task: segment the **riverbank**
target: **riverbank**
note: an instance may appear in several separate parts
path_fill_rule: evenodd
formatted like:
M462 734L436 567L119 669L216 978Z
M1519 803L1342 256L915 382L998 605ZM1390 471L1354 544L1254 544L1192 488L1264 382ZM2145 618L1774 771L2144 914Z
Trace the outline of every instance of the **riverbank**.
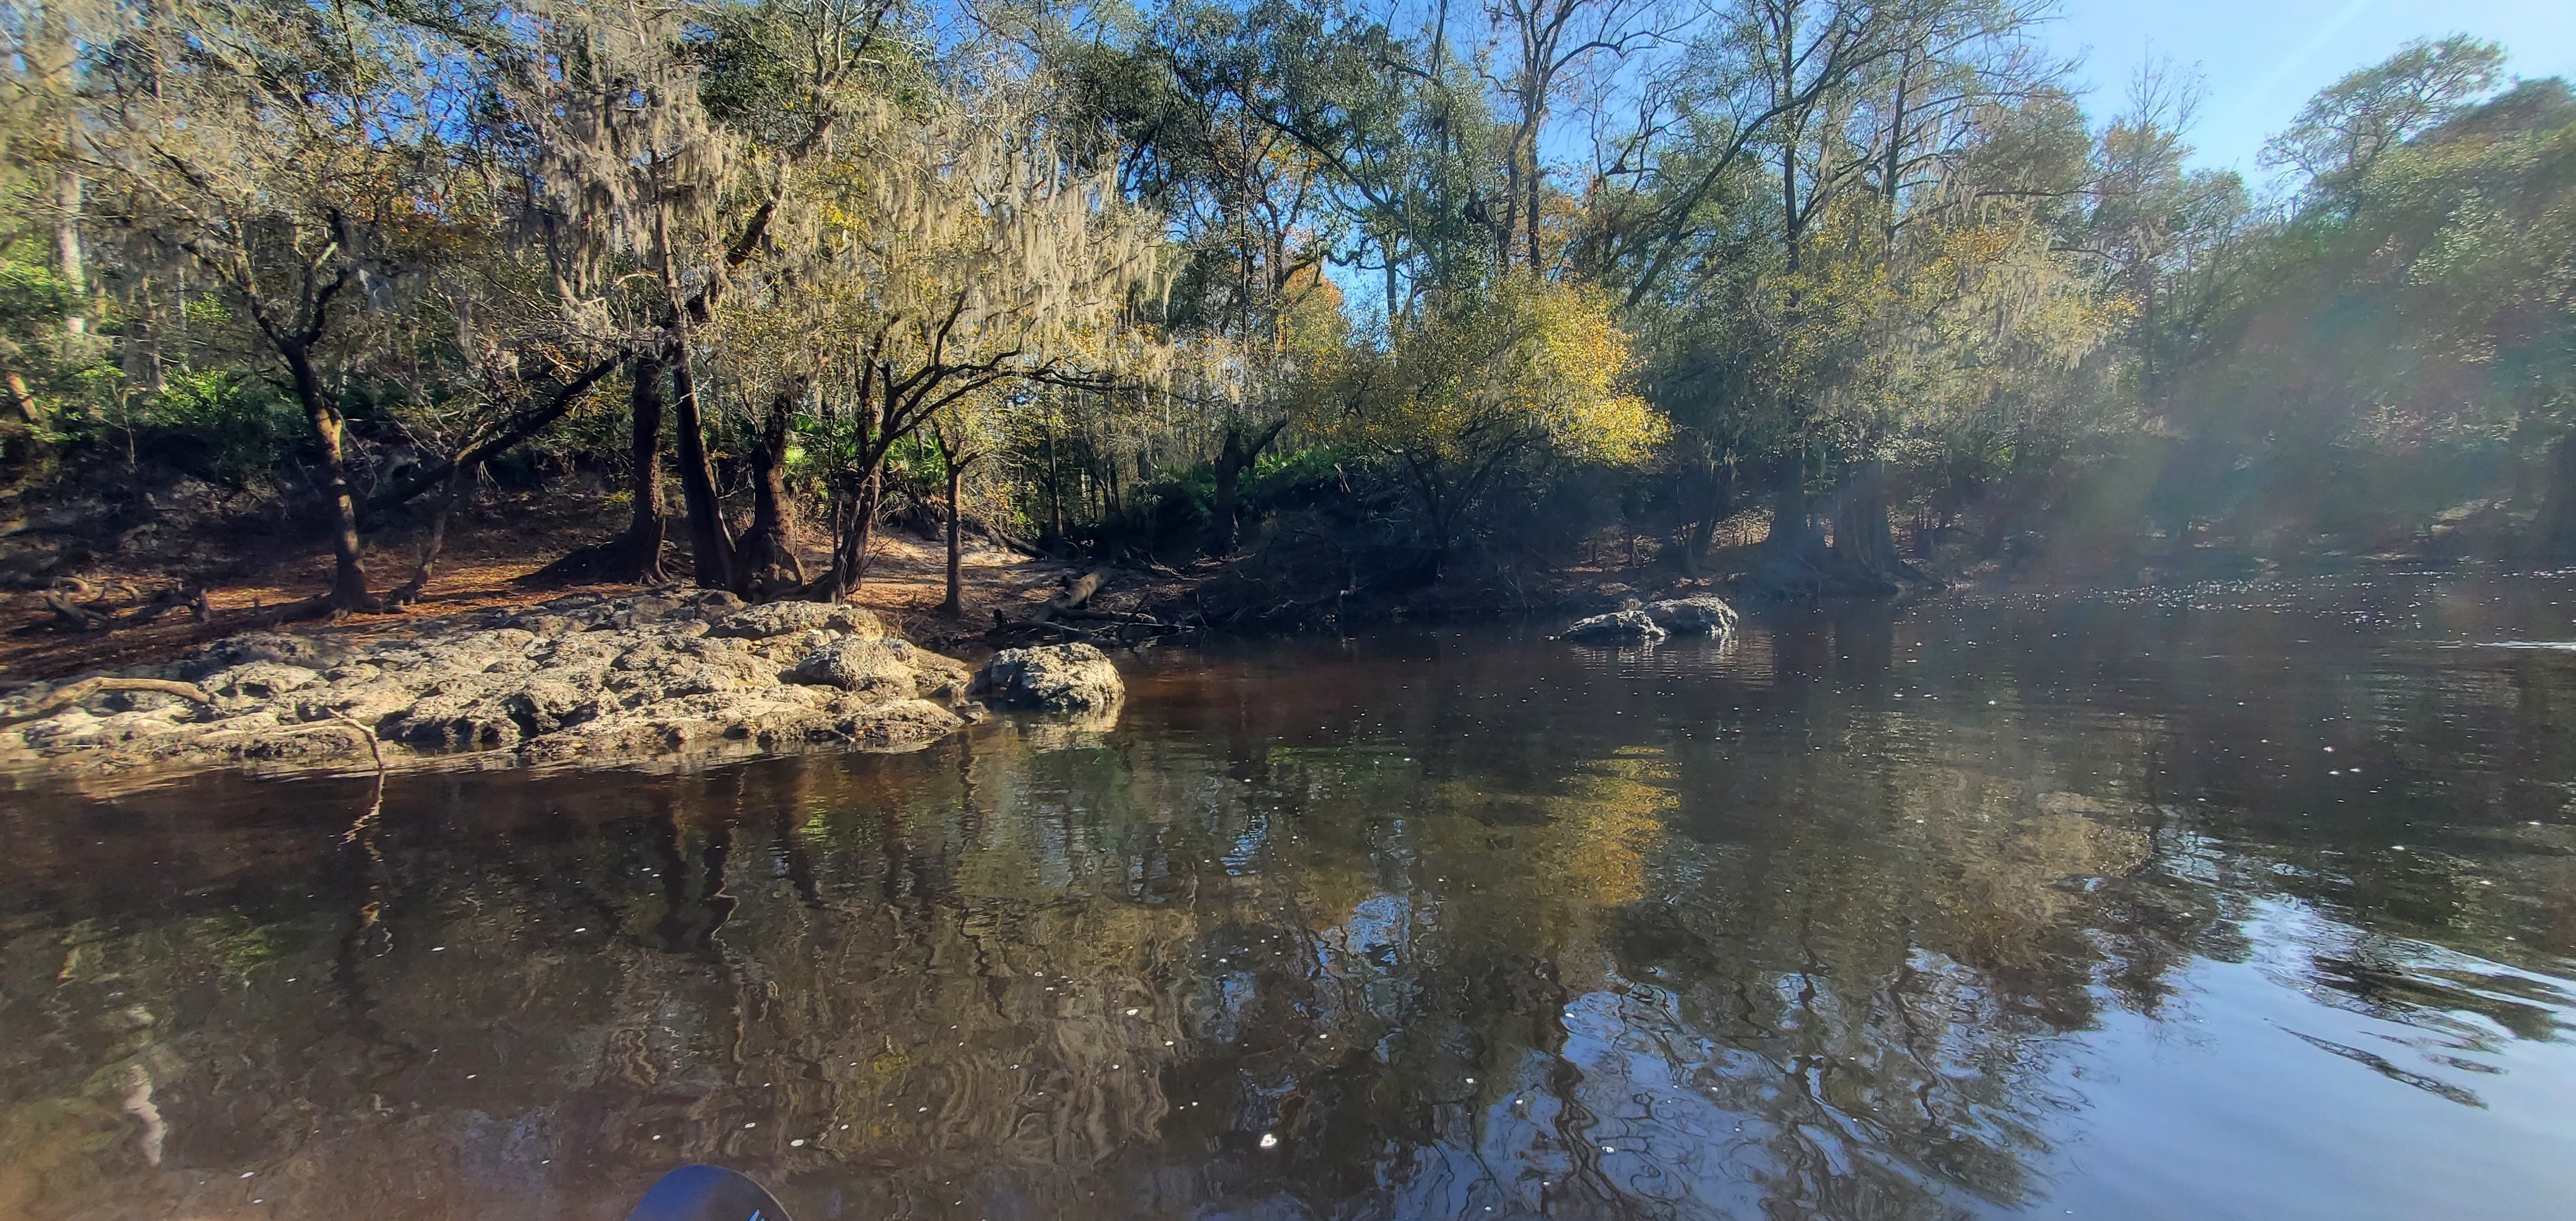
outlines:
M570 550L613 534L623 523L617 506L593 498L499 497L450 529L448 546L417 601L394 613L351 616L330 622L284 622L280 613L326 590L330 557L308 540L297 544L213 511L169 512L163 526L98 541L98 554L0 602L0 684L52 679L179 659L215 641L254 630L359 644L415 633L425 624L454 616L524 611L553 599L587 594L605 598L633 595L634 585L553 582L540 576L546 565ZM966 639L998 609L1014 617L1053 594L1071 568L969 538L963 553L964 613L944 616L944 544L889 529L872 546L869 578L854 601L933 649ZM372 570L384 586L403 578L418 546L417 530L391 529L372 541ZM85 627L71 623L46 600L49 593L67 598L94 617ZM202 611L173 594L203 595ZM50 562L21 564L30 571L52 570ZM828 562L818 551L807 562Z
M283 613L325 591L331 564L316 543L212 506L172 501L138 527L104 511L51 536L27 527L0 540L0 557L24 573L52 574L0 602L0 687L172 662L245 632L273 632L337 647L358 647L418 634L452 618L520 614L565 597L623 598L638 593L633 585L561 583L543 575L552 560L620 529L623 509L599 497L498 495L451 526L445 551L417 600L398 612L289 623ZM961 610L946 613L944 540L891 527L876 534L866 579L851 603L875 613L893 632L932 650L974 658L1001 644L1090 640L1112 647L1125 642L1105 619L1141 619L1200 630L1258 633L1391 621L1598 614L1633 596L1647 601L1705 593L1717 582L1679 578L1665 565L1604 558L1545 572L1462 572L1429 584L1375 573L1333 582L1255 554L1228 562L1202 560L1179 569L1138 561L1103 568L1022 554L969 534L961 552ZM1024 623L1069 583L1096 570L1106 582L1081 619L1043 632L991 633L997 619ZM372 570L381 586L401 580L419 544L418 529L403 527L371 537ZM56 608L53 599L67 600L81 612L77 622ZM819 570L829 556L810 549L808 570ZM33 536L54 540L35 550Z

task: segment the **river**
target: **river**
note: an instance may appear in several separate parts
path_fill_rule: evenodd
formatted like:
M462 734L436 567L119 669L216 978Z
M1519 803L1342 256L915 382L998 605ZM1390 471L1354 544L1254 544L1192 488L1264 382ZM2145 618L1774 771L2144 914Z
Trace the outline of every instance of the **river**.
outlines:
M1427 628L1153 651L1125 660L1131 697L1114 722L1002 718L916 754L799 757L685 772L452 772L266 783L216 776L109 793L22 779L0 795L0 1218L615 1218L668 1166L712 1160L770 1184L800 1221L891 1218L2565 1218L2576 1195L2576 579L2399 576L2114 596L1936 599L1761 617L1729 648L1687 640L1626 652L1549 643L1535 628Z

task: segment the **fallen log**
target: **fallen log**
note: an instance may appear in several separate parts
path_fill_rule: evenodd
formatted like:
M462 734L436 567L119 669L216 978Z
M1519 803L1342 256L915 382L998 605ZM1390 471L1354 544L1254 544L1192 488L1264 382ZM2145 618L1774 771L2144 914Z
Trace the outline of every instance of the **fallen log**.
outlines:
M1042 606L1033 617L1032 622L1045 622L1085 606L1091 598L1097 594L1106 582L1106 570L1095 570L1067 584L1061 592Z
M1049 617L1054 620L1162 625L1162 621L1150 615L1139 613L1096 610L1085 607L1078 607L1057 612Z
M60 592L46 591L41 596L44 605L56 616L60 626L73 630L86 631L105 627L109 621L107 616L79 605Z
M23 713L1 720L0 724L13 724L42 717L101 693L120 691L152 692L177 696L201 705L212 705L211 696L195 684L171 680L103 677L79 680L56 689Z

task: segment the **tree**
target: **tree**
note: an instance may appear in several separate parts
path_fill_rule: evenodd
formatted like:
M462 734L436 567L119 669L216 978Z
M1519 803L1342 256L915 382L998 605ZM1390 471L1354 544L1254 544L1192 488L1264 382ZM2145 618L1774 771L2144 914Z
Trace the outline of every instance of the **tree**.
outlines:
M2439 125L2494 88L2502 78L2505 50L2495 43L2455 34L2435 42L2417 38L2383 62L2348 74L2309 99L2287 130L2266 143L2259 162L2267 167L2288 167L2307 178L2311 189L2338 196L2396 146Z
M1491 217L1496 226L1496 263L1509 267L1514 240L1525 237L1523 266L1534 273L1547 270L1541 243L1541 218L1545 173L1539 149L1564 76L1596 61L1617 62L1668 37L1669 32L1656 27L1654 10L1643 0L1496 0L1491 10L1495 25L1503 34L1507 57L1505 75L1496 82L1515 114L1504 144L1506 181L1500 215Z
M503 93L529 136L540 226L567 254L566 296L587 298L603 325L624 331L631 356L633 519L603 557L611 574L640 581L660 578L659 436L666 403L674 415L678 465L697 581L714 588L734 586L734 539L722 512L706 446L707 425L696 374L699 337L733 278L760 254L792 193L796 167L828 144L885 32L893 0L786 0L771 4L665 8L557 3L531 10L527 44L507 49Z
M2236 246L2255 215L2241 179L2233 171L2185 170L2190 147L2184 140L2198 102L2198 83L2177 75L2170 65L2147 65L2133 78L2128 107L2102 130L2096 142L2089 212L2069 228L2074 242L2101 263L2110 284L2134 308L2128 331L2137 359L2140 402L2154 407L2185 362L2212 314L2227 299L2233 274L2247 265Z
M187 8L191 35L168 48L170 70L117 80L95 113L93 174L114 198L103 205L139 260L179 258L210 277L231 299L303 413L314 448L314 484L324 503L335 560L334 582L318 606L334 613L377 608L361 561L359 494L352 481L345 436L347 367L365 348L350 336L367 310L392 310L432 261L454 257L480 237L470 229L476 209L445 206L461 186L446 133L456 99L437 88L436 49L360 12L247 0Z
M1604 290L1517 274L1497 278L1485 292L1457 294L1437 304L1421 324L1393 332L1382 350L1353 348L1307 391L1318 400L1306 409L1334 421L1333 431L1346 445L1383 456L1417 500L1430 572L1436 577L1467 529L1468 514L1516 461L1543 459L1625 466L1642 462L1663 437L1663 419L1628 387L1633 365L1627 338L1613 321L1611 300Z
M2262 501L2242 507L2272 522L2308 524L2328 514L2373 532L2452 505L2475 489L2423 478L2443 453L2481 452L2506 459L2507 488L2537 507L2536 542L2549 555L2576 553L2576 467L2561 438L2576 402L2576 306L2565 289L2576 271L2576 102L2564 81L2530 81L2381 151L2328 194L2316 193L2261 251L2260 285L2222 319L2226 349L2191 378L2181 422L2195 433L2263 459L2275 469Z
M946 417L933 422L928 430L937 454L944 483L944 529L946 549L945 588L941 612L954 618L963 615L962 550L964 512L962 490L968 470L984 463L995 444L1000 406L991 393L971 397L951 407Z
M834 475L843 504L828 589L844 597L862 580L887 454L955 404L1009 381L1107 387L1123 375L1149 375L1163 364L1163 348L1137 314L1157 276L1160 249L1149 217L1124 205L1105 176L1069 167L1052 141L1047 114L1028 90L998 87L965 98L928 95L861 108L812 168L804 225L788 240L813 311L813 346L830 371L841 437Z

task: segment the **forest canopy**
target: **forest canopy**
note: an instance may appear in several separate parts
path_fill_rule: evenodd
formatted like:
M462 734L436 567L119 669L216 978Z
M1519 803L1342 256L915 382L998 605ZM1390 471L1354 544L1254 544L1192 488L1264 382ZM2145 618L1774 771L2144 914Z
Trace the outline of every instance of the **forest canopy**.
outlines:
M1753 593L1873 593L1977 570L2198 571L2333 553L2576 555L2576 100L2563 80L2513 77L2504 48L2461 36L2414 44L2323 89L2265 150L2262 182L2191 164L2192 76L2149 63L2118 97L2083 97L2041 45L2045 0L1513 0L1362 11L1331 0L949 5L933 0L466 0L432 5L244 0L8 0L0 170L0 473L17 519L67 497L201 485L268 503L335 556L327 611L371 610L421 594L451 514L490 494L593 495L624 523L560 559L559 572L646 583L682 576L749 596L850 594L888 517L944 522L1026 550L1173 565L1208 558L1356 589L1504 579L1574 563L1612 538L1687 577L1731 573ZM370 542L397 525L429 540L389 579Z

